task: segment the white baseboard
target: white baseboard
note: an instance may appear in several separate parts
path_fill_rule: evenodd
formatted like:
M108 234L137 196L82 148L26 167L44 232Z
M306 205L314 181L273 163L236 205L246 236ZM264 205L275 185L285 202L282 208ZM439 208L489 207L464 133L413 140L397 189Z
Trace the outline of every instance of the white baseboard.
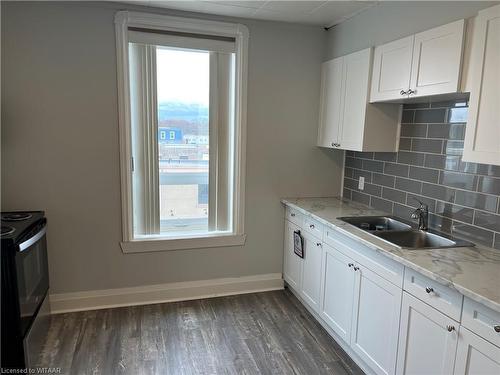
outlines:
M283 289L284 286L281 273L274 273L233 278L225 278L185 282L179 282L164 284L125 288L89 291L72 293L50 294L50 302L52 314L127 306L141 305L206 298Z

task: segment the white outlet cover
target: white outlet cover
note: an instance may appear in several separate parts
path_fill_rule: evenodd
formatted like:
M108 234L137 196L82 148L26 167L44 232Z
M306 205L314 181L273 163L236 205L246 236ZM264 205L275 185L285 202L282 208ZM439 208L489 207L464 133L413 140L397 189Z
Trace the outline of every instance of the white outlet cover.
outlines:
M364 190L364 188L365 178L361 176L360 175L359 180L358 186L359 190Z

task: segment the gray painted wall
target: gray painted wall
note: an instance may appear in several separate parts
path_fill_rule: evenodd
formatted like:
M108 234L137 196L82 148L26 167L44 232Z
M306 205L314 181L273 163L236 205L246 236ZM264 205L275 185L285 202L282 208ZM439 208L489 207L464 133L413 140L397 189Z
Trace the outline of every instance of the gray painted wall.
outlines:
M53 293L69 292L280 272L282 268L283 210L278 199L285 196L338 196L340 184L341 153L315 148L319 94L319 66L324 57L325 33L319 28L269 22L243 21L250 29L249 61L246 214L247 243L241 247L123 255L119 246L121 235L118 123L115 43L113 17L117 9L136 8L131 5L87 3L2 3L2 210L45 209L49 222L48 242L51 286Z
M389 1L370 8L347 21L329 30L327 39L326 60L360 50L371 46L375 46L460 19L475 16L479 10L495 4L497 2L469 1L417 1L397 2Z

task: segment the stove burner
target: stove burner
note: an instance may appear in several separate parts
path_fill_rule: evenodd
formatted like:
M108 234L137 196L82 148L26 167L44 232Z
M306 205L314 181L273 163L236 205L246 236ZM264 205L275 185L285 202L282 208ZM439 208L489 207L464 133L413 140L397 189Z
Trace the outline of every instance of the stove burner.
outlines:
M13 227L7 226L2 225L0 235L7 235L11 234L16 230Z
M2 218L3 221L22 221L28 219L32 217L32 215L28 213L6 213L8 214L3 214L1 218Z

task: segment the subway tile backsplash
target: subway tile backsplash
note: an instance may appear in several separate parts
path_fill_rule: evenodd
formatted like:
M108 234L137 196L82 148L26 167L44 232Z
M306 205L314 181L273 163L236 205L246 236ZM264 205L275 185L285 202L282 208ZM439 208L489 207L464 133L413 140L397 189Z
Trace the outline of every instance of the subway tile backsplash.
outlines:
M453 102L423 103L405 105L403 112L399 153L382 153L346 151L345 174L343 192L345 198L354 200L407 219L417 205L416 198L429 205L431 227L500 250L500 166L495 166L462 162L463 145L468 107L464 100ZM359 177L365 177L365 187L363 191L358 189Z

